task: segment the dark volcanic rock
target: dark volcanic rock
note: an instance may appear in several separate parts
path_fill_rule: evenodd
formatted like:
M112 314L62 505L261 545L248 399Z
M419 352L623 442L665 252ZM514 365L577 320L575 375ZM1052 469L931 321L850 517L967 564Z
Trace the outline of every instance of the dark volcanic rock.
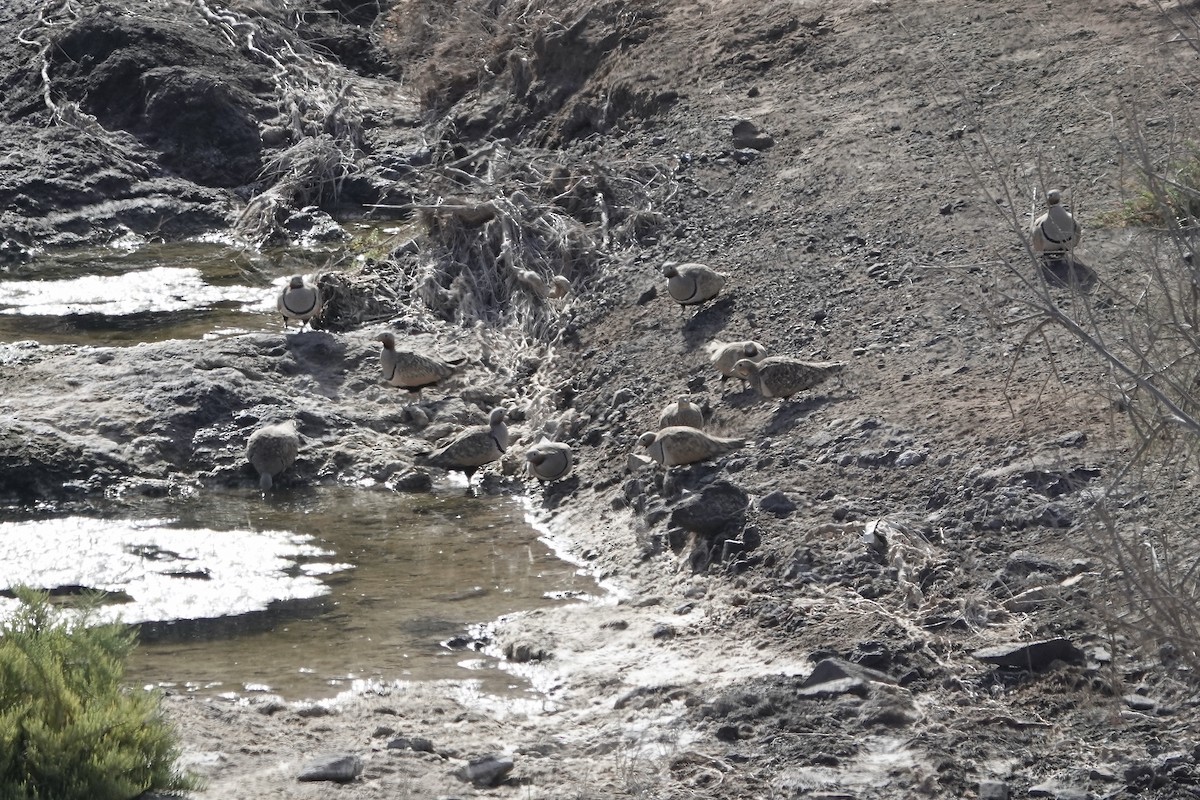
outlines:
M757 501L758 507L762 510L779 517L785 517L789 515L797 509L797 504L792 500L781 490L775 490L765 495Z
M458 777L479 787L489 787L498 785L514 767L514 763L511 757L493 756L489 755L471 761L457 772Z
M75 99L108 130L127 130L161 154L165 165L183 177L208 186L238 186L252 181L261 167L261 144L255 112L267 112L266 102L255 100L254 90L266 92L270 86L266 67L242 57L242 51L221 39L215 26L196 26L172 19L96 14L82 17L60 35L50 52L56 84L66 99Z
M315 758L305 765L296 779L303 782L326 781L345 783L352 781L360 775L363 769L363 762L359 756L352 754L334 754Z
M137 129L145 128L144 139L161 153L163 164L183 177L205 186L234 187L252 182L262 166L262 145L257 123L250 109L253 103L247 93L222 78L195 69L173 66L147 71L141 79L145 111Z
M669 522L671 527L677 527L704 536L715 536L722 533L736 534L744 524L749 498L745 490L728 481L719 480L703 488L699 493L684 500L672 511Z
M1080 664L1084 661L1084 654L1066 639L1062 637L1026 643L1016 643L985 648L975 651L972 656L982 661L1004 667L1021 668L1037 671L1045 669L1055 661Z
M101 439L74 436L47 425L6 420L0 422L0 499L10 499L25 502L60 496L69 485L75 484L80 489L98 489L133 470L114 453L101 449Z

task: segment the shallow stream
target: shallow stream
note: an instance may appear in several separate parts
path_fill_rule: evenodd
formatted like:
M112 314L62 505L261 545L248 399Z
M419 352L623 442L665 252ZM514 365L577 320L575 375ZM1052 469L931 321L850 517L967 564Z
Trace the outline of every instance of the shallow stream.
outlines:
M499 669L499 662L476 651L484 623L504 614L573 600L594 592L596 583L553 554L527 519L523 503L513 497L467 497L457 486L422 496L355 488L323 487L278 493L263 501L256 491L212 493L91 508L88 514L0 511L0 580L7 586L49 578L53 586L101 589L112 597L101 613L143 624L143 639L130 665L130 682L204 693L271 691L289 699L322 698L372 682L468 679L490 694L523 690L523 683Z
M109 599L101 611L143 626L143 642L130 666L130 681L204 693L271 691L292 699L326 697L373 682L468 679L490 694L525 690L522 681L502 671L499 661L476 650L487 635L480 627L500 615L571 600L596 591L595 582L550 552L516 497L465 497L461 486L444 486L430 494L404 495L381 488L323 487L277 492L264 500L257 491L204 491L184 497L91 501L84 507L0 508L0 590L23 583L76 595L82 587L103 590ZM0 342L33 339L45 344L131 345L142 341L205 338L280 328L273 296L288 274L317 271L330 255L306 253L253 259L220 245L151 246L131 252L104 250L44 258L38 265L9 265L0 272Z

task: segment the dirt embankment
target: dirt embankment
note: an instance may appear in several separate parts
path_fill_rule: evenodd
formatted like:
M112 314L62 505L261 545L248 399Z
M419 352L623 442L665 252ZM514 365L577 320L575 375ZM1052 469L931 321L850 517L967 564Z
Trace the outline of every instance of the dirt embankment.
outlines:
M1125 196L1126 136L1138 122L1149 146L1169 152L1171 119L1186 89L1173 80L1183 49L1153 4L1100 2L1060 9L935 2L552 4L480 18L459 2L427 41L380 23L370 35L344 2L344 30L317 6L293 17L264 17L250 4L144 18L94 10L71 19L12 3L0 16L35 46L7 37L5 131L33 157L3 165L4 235L26 246L229 225L262 242L302 236L298 208L413 201L427 234L344 278L352 293L376 292L411 331L437 338L481 318L487 325L469 344L481 391L431 406L435 422L464 422L477 407L505 398L523 410L528 433L553 420L578 458L573 480L534 491L562 547L622 589L621 602L505 620L496 629L495 651L541 657L517 664L547 689L540 707L514 710L420 686L357 699L333 710L244 708L171 697L192 761L222 797L325 797L326 786L294 782L299 765L320 751L350 751L366 759L362 775L338 794L364 798L437 795L727 797L1187 797L1196 794L1195 702L1163 654L1146 654L1103 620L1112 587L1087 511L1128 454L1120 412L1098 391L1103 371L1067 339L1027 339L1022 228L1032 190L1064 187L1087 231L1079 256L1106 281L1137 280L1137 239L1098 224ZM271 336L212 347L179 343L97 355L96 385L172 362L146 396L176 410L171 432L121 429L87 441L81 388L57 366L66 349L15 356L4 364L8 412L54 385L64 401L5 437L6 464L61 456L38 487L60 474L252 481L236 462L236 445L259 408L298 408L309 427L300 480L390 471L369 456L393 424L416 426L374 395L368 334L350 322L306 341ZM753 338L774 354L849 362L843 376L788 401L765 401L711 370L709 344ZM743 450L697 466L629 471L629 457L664 405L683 393L705 405L708 430L749 441ZM682 317L659 270L665 260L704 261L730 277L716 301ZM342 55L363 50L328 40L381 41L413 58L437 55L428 71L364 56L343 67L305 42ZM471 757L511 755L515 767L494 789L471 786L455 774ZM520 280L520 268L571 279L571 299L555 306ZM1153 526L1168 507L1152 493L1128 502L1117 523ZM423 89L439 114L422 121L402 92ZM414 27L429 9L415 1L396 4ZM1092 298L1099 315L1116 303L1102 282ZM191 122L172 97L204 100ZM182 380L195 402L170 395ZM1055 303L1083 303L1064 288Z

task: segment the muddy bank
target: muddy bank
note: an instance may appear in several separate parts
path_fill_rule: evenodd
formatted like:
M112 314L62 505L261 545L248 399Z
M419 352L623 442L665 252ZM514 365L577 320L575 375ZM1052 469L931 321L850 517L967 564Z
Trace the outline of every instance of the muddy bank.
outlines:
M5 498L17 502L53 499L67 492L142 490L160 492L190 486L233 486L257 484L257 476L244 457L247 438L259 426L286 419L296 420L302 444L299 459L281 479L284 484L383 482L412 465L413 455L456 426L477 423L481 404L489 407L507 396L506 387L480 366L463 373L458 394L425 399L419 419L406 412L412 400L407 392L381 384L376 330L337 335L319 331L238 336L210 342L169 341L128 348L102 348L24 343L3 346L7 392L0 404L5 421ZM409 340L432 351L471 349L416 335ZM517 427L524 417L518 405L510 414Z

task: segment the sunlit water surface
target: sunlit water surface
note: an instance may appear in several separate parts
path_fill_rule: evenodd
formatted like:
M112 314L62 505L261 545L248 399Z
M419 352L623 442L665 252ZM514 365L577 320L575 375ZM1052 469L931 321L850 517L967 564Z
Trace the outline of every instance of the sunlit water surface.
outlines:
M252 252L217 242L145 243L128 247L93 247L40 253L29 263L0 264L0 342L35 340L43 344L127 345L172 339L207 339L249 332L281 330L282 322L275 309L276 294L291 274L312 274L331 268L346 269L358 250L344 241L310 249ZM375 246L410 232L412 227L403 223L376 221L345 225L360 247Z
M476 648L478 626L507 613L568 601L595 591L595 584L553 554L527 522L519 500L500 497L470 498L457 488L426 495L398 495L384 489L320 488L277 493L264 501L256 492L202 492L192 497L89 504L86 508L0 509L0 589L25 584L57 590L71 601L84 588L103 590L110 600L101 611L142 625L143 639L129 671L131 681L205 693L272 691L291 699L328 697L371 681L465 679L487 692L524 691L525 687ZM121 346L166 339L201 339L281 328L274 306L276 292L290 274L315 272L348 255L336 249L252 255L223 244L181 243L122 249L99 248L40 255L36 263L0 265L0 340ZM404 232L376 222L366 233L377 240ZM0 597L0 614L16 602Z
M489 693L523 692L528 688L477 647L484 623L504 614L578 600L597 592L595 582L555 555L527 521L523 504L511 497L467 497L457 488L426 495L398 495L389 491L330 487L282 493L263 501L255 491L197 495L192 498L144 501L103 514L55 516L10 511L0 529L3 583L103 589L114 599L101 610L147 626L128 673L131 682L203 693L276 692L289 699L322 698L375 681L467 680Z

